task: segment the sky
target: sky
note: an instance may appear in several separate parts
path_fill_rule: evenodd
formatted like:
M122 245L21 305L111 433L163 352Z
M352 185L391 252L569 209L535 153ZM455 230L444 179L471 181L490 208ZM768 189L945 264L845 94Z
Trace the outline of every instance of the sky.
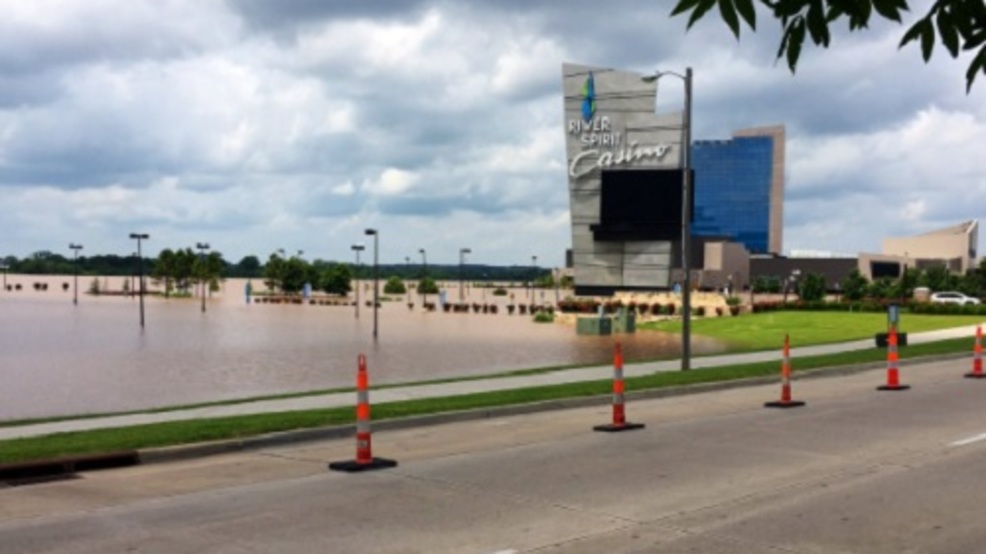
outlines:
M69 242L82 243L82 254L131 254L136 248L130 232L148 233L144 253L208 243L233 263L251 254L264 260L278 249L310 259L351 260L353 243L373 244L364 229L378 229L380 263L419 262L424 248L429 263L458 263L460 248L469 248L468 263L488 264L560 266L571 243L564 143L561 64L567 62L642 72L694 70L693 138L726 139L737 129L782 123L787 129L784 251L879 252L883 237L920 233L981 216L986 189L986 78L966 94L964 75L969 58L951 59L939 44L931 64L924 64L916 48L897 49L907 25L931 4L919 0L904 25L876 20L866 32L849 34L840 23L828 51L806 46L795 76L775 56L781 31L765 11L759 12L759 31L736 40L714 12L687 32L685 19L669 17L673 1L440 1L226 0L0 0L0 255L28 256L40 250L70 255ZM660 81L657 111L681 109L682 87Z

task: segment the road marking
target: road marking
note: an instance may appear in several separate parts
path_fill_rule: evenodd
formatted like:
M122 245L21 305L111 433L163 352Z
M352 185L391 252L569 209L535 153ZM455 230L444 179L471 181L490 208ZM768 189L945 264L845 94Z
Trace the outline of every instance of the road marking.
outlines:
M517 550L513 549L510 549L506 550L502 550L492 553L493 554L517 554L518 552Z
M978 435L957 441L950 443L949 447L950 446L956 447L959 446L964 446L985 440L986 440L986 432Z

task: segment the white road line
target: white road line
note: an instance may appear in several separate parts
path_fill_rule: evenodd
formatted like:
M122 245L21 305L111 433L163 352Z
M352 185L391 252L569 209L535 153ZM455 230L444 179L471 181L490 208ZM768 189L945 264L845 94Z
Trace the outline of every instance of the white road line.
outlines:
M957 447L958 446L964 446L985 440L986 440L986 432L978 435L950 443L949 446Z

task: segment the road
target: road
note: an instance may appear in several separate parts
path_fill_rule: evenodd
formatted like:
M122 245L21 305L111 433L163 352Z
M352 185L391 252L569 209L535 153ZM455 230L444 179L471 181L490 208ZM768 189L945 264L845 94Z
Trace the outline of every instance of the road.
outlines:
M787 553L965 553L981 551L986 541L986 480L981 478L986 448L986 381L962 379L968 360L904 366L901 380L914 386L907 392L877 392L883 371L794 381L794 397L808 402L807 407L790 410L763 409L762 402L778 397L779 387L755 387L628 404L628 420L647 424L644 430L614 434L594 433L591 426L608 422L609 409L586 408L374 434L374 454L399 460L396 469L362 474L327 472L324 463L353 457L353 441L323 441L263 450L86 474L78 479L0 490L0 553L146 552L151 553L500 553L776 552Z

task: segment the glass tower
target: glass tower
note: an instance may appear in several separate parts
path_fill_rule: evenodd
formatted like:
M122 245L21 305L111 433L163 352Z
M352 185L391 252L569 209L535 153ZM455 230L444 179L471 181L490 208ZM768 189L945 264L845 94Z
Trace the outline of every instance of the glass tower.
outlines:
M774 173L774 138L770 136L736 136L730 140L694 141L692 151L692 163L695 177L694 196L694 216L692 230L693 236L726 237L745 246L752 253L767 253L770 249L771 210L772 204L772 180Z

